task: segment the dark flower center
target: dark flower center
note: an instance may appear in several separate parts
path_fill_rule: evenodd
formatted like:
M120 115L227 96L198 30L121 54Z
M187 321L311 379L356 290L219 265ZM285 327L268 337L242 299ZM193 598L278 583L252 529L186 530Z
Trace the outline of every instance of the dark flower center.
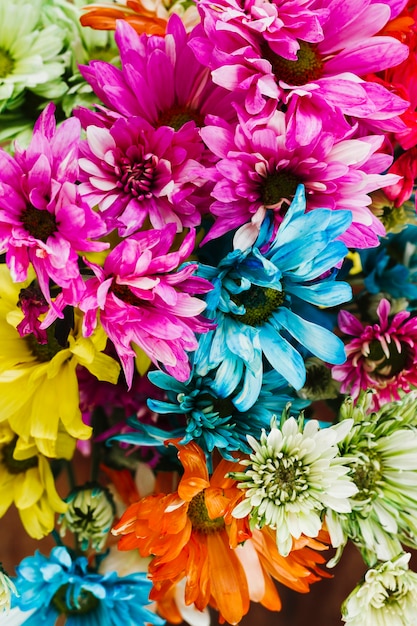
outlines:
M233 294L233 301L238 305L243 305L245 308L245 313L242 315L232 315L235 319L249 326L258 326L265 322L270 318L271 314L281 306L285 299L285 295L284 291L280 291L255 285L252 285L247 291L243 291L237 294Z
M391 378L397 376L403 371L409 369L411 361L407 344L400 342L400 351L393 340L388 346L389 350L389 357L384 352L381 344L378 340L374 340L370 343L369 350L369 354L366 359L367 364L369 369L381 379Z
M127 285L117 284L114 280L110 290L117 298L118 298L124 302L133 306L143 306L143 301L134 294Z
M118 164L115 167L115 172L119 179L116 186L123 189L124 193L132 195L139 200L148 199L152 197L152 190L155 174L155 170L158 164L158 157L153 154L149 154L136 161L122 155L118 160Z
M53 357L65 347L58 342L55 335L55 323L46 329L47 343L39 343L34 334L25 335L25 339L32 353L37 359L40 362L46 362L52 360Z
M6 466L7 470L10 474L19 474L24 472L31 468L38 467L38 460L37 455L23 460L18 460L14 458L14 451L16 446L17 440L16 436L11 442L5 445L1 448L2 462Z
M297 187L300 182L299 178L290 172L284 170L271 172L262 181L261 198L264 205L268 208L274 208L284 202L289 205L294 197Z
M197 495L193 497L189 504L187 514L192 524L193 529L206 534L212 533L224 528L224 518L220 517L213 519L209 517L205 501L204 491L200 491Z
M157 124L159 126L171 126L176 132L185 124L190 121L194 121L197 127L202 127L204 123L204 118L198 111L185 107L176 106L160 114Z
M24 227L30 235L39 240L44 242L57 231L57 225L55 216L45 209L38 209L30 205L22 213L20 218Z
M76 598L71 593L71 589L69 595L67 592L69 587L68 583L61 586L54 595L51 601L52 605L56 608L59 614L70 615L77 615L89 613L99 605L99 599L94 594L87 590L83 589L82 588Z
M265 489L267 497L277 503L284 503L293 501L308 489L308 483L306 475L308 469L303 466L303 462L294 456L283 456L279 459L274 459L271 464L275 466L271 480L267 481Z
M293 85L304 85L321 77L323 72L323 61L319 54L316 46L304 41L299 41L300 47L298 52L296 61L286 59L273 52L266 42L262 45L261 50L262 56L271 63L273 73L278 81L283 81L288 84Z
M0 78L4 78L8 76L12 73L15 64L13 59L9 52L0 48Z

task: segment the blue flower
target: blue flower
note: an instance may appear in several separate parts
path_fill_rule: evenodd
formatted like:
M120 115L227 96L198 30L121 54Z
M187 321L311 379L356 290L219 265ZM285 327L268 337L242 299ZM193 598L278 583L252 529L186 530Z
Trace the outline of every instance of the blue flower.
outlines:
M201 338L195 357L196 375L205 376L212 370L216 370L213 387L221 397L225 397L241 383L241 390L233 402L240 411L246 411L253 405L261 390L263 371L263 358L297 390L305 383L305 369L302 348L326 362L337 364L345 362L343 342L324 326L311 321L311 307L333 307L351 299L351 288L347 283L335 280L337 273L336 267L340 264L347 252L346 246L336 239L347 229L352 219L349 211L334 211L326 209L316 209L306 214L304 188L299 186L294 199L271 244L271 229L265 220L256 244L246 250L235 250L226 255L216 267L200 264L198 273L212 282L214 288L206 297L207 304L206 315L216 318L217 328Z
M54 625L59 615L66 616L66 626L141 626L146 624L161 625L165 622L147 608L149 592L152 585L144 573L135 573L121 578L114 572L102 575L89 569L87 559L83 557L73 558L67 548L60 546L52 549L50 556L46 557L37 551L34 556L24 558L17 568L16 587L19 595L14 604L22 611L28 611L29 615L22 625L27 626Z
M232 452L239 451L249 454L251 449L247 442L247 434L257 438L261 435L262 428L268 428L272 416L281 414L288 402L292 403L293 410L297 412L306 407L310 402L295 397L284 379L274 371L264 374L262 388L256 403L246 412L240 412L233 404L234 395L222 396L213 386L213 377L209 375L205 377L192 376L187 383L182 383L162 372L154 371L148 375L153 384L165 390L167 394L167 401L147 400L150 409L161 414L171 414L185 417L185 426L174 429L175 436L182 438L180 443L185 444L193 440L205 451L210 465L212 451L216 448L225 459L233 460ZM173 436L172 432L161 431L160 435L161 441ZM143 434L137 444L145 444ZM134 421L129 419L130 426L135 426ZM122 435L118 439L124 440ZM149 442L154 444L154 440Z

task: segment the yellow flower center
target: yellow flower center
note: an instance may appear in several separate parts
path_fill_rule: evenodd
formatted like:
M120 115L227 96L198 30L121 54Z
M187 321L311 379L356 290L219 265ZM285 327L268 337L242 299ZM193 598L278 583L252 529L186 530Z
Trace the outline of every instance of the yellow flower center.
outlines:
M300 47L298 52L296 61L286 59L274 53L266 43L262 47L262 54L271 64L273 73L278 81L283 81L288 84L293 85L303 85L318 79L322 76L323 70L323 61L318 52L316 46L304 41L299 41Z
M14 61L9 52L4 50L0 49L0 79L9 76L12 72L14 68Z
M280 291L255 285L252 285L247 291L243 291L237 294L233 294L233 301L238 305L244 305L246 312L242 315L234 315L234 319L250 326L258 326L265 322L270 318L271 314L283 304L285 297L284 291Z
M32 353L37 359L40 362L46 362L51 360L56 354L66 347L59 344L55 336L55 323L46 329L46 332L48 340L45 344L38 343L38 342L33 334L27 335L25 339Z
M225 527L223 516L213 519L209 517L205 501L204 489L193 497L189 504L187 514L192 524L194 530L207 534L213 533Z

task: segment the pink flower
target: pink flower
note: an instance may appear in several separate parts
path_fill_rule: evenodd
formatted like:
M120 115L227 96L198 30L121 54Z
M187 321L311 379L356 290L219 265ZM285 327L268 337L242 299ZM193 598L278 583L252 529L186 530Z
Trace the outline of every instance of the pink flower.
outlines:
M324 36L314 39L310 34L297 40L297 60L276 50L276 44L266 29L249 28L247 21L254 19L254 13L246 15L246 3L240 3L233 13L227 3L215 3L201 2L205 37L193 39L190 43L199 60L211 68L214 82L231 91L244 94L248 116L256 115L263 111L271 99L286 106L289 134L287 140L289 147L294 148L296 144L306 145L320 133L331 109L333 118L337 111L348 118L368 119L381 128L407 108L407 103L380 85L362 80L362 76L396 65L406 58L409 49L394 38L375 35L391 17L389 5L373 4L368 0L316 0L307 4L308 12L316 15ZM288 15L278 2L273 2L278 16L284 23L278 33L286 32ZM299 2L290 5L295 10ZM243 33L251 31L249 38ZM327 104L323 112L323 101Z
M188 233L177 251L170 251L173 245L176 229L174 224L169 224L162 230L143 231L129 237L116 246L107 257L103 268L89 263L96 276L86 282L86 293L79 307L85 312L84 333L88 337L95 328L99 310L101 324L114 345L123 366L128 386L132 383L135 356L134 345L139 346L156 365L181 381L186 381L191 373L187 353L195 350L198 344L196 334L208 332L214 326L199 316L206 306L203 301L193 296L209 291L213 285L204 279L193 276L196 266L190 263L179 269L180 264L187 259L194 249L195 237L194 230Z
M88 126L86 130L87 140L80 144L80 193L91 206L98 205L111 231L115 225L119 226L119 233L126 237L141 228L147 217L154 228L161 229L168 223L175 223L178 233L185 227L199 225L202 216L190 196L197 187L205 182L204 169L198 162L202 155L203 147L201 140L187 126L177 131L164 125L156 129L140 117L118 118L109 129L97 126Z
M82 199L75 184L78 174L78 149L80 134L80 125L77 119L67 119L56 129L53 104L49 104L36 122L31 143L25 151L16 146L15 158L0 150L0 250L6 253L6 261L14 281L19 282L26 280L29 264L33 265L42 292L48 303L55 307L51 300L49 281L53 281L62 288L61 303L74 305L78 302L85 287L78 266L78 251L101 251L109 246L93 240L105 233L105 223Z
M360 139L339 141L329 133L324 133L308 145L289 149L286 144L287 132L284 113L276 111L268 123L256 125L256 119L250 125L242 123L235 128L219 121L217 126L208 126L201 131L204 141L219 159L216 165L215 185L212 194L215 199L210 208L216 220L204 241L212 239L239 227L234 243L236 247L245 249L254 242L267 211L272 211L278 228L299 184L304 184L306 189L307 211L317 208L343 209L352 211L354 221L341 238L348 246L361 248L379 245L378 235L385 234L383 226L368 208L372 200L367 193L398 181L398 176L378 174L389 166L392 160L390 156L377 152L383 140L382 136L364 137Z
M332 374L334 379L341 382L341 392L350 394L353 398L357 398L361 390L373 389L377 392L373 397L373 409L377 409L387 402L400 399L400 390L407 393L417 385L417 318L411 316L410 312L403 311L390 318L390 303L382 298L377 310L379 323L364 326L355 316L346 311L340 311L338 319L338 324L341 331L354 338L346 344L345 348L347 356L346 362L342 365L337 365L332 368Z
M189 123L198 137L198 130L207 114L221 115L227 119L234 119L236 115L230 103L237 99L234 95L213 83L208 68L197 61L189 43L200 31L200 26L190 34L187 34L180 18L174 14L169 19L165 37L143 35L139 36L129 24L122 20L117 20L115 39L120 51L122 70L109 63L98 61L91 61L88 66L81 66L80 70L104 105L109 109L107 115L127 117L140 116L154 126L170 126L176 130ZM79 115L86 115L91 121L91 113L83 110Z

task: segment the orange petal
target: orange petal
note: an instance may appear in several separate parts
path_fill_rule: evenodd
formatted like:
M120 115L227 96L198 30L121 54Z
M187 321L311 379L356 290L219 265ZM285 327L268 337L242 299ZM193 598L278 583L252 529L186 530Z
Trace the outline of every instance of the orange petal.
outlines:
M224 515L229 506L230 500L223 495L223 490L218 488L215 489L211 487L205 490L205 502L208 514L211 519L215 519Z

